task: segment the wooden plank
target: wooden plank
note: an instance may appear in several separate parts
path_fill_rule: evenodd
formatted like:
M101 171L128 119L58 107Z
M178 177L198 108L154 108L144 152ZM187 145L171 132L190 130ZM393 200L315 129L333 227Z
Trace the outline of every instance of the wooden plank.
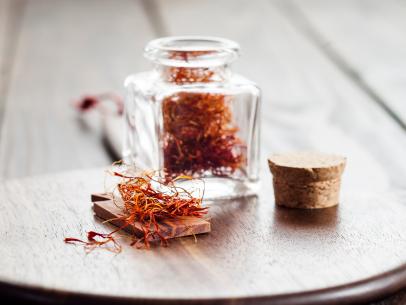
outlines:
M304 20L318 36L326 51L333 51L335 55L354 77L366 86L403 121L404 126L406 126L406 59L405 55L406 49L406 37L405 33L406 23L406 2L395 0L384 1L374 0L370 1L360 0L328 1L313 0L309 1L292 1L294 6L286 7L287 12L293 14L292 21Z
M404 185L406 176L406 164L402 161L406 145L403 132L399 126L340 70L280 12L279 7L270 1L257 1L254 6L250 1L199 1L176 0L169 2L159 1L160 10L169 33L179 35L188 34L225 36L241 43L243 57L235 64L235 69L258 83L262 87L264 95L262 113L263 124L262 133L263 157L270 153L294 149L314 149L346 155L349 161L344 180L344 188L354 187L365 190L380 189L393 185ZM205 16L210 16L208 23Z
M375 299L406 285L406 256L405 220L406 207L404 193L356 194L345 196L338 207L314 211L277 208L269 192L270 184L263 184L262 196L235 200L209 203L209 215L212 225L211 233L197 237L197 243L193 237L171 240L168 248L156 246L149 250L138 250L130 246L131 238L125 234L117 234L117 239L124 249L118 256L98 248L87 256L81 246L77 247L63 243L65 237L84 238L88 230L106 234L114 228L93 217L89 195L96 190L102 190L104 185L104 170L96 169L78 171L10 181L0 184L0 196L2 203L0 239L2 243L0 250L0 293L26 292L19 295L40 298L44 303L67 304L286 304L348 304ZM344 286L337 286L368 278L368 280ZM384 276L369 278L397 268ZM313 290L321 288L331 288L326 290Z
M82 2L66 1L40 0L28 2L21 27L15 65L6 102L5 119L2 128L0 148L0 176L7 177L21 176L72 168L91 167L111 163L97 135L85 122L79 120L71 103L73 99L85 93L97 93L112 90L120 92L124 78L129 74L147 68L147 63L142 57L142 50L146 42L154 36L140 1L88 1Z
M10 75L14 61L14 55L16 47L16 43L19 33L19 27L24 4L22 1L18 0L14 1L8 0L0 0L0 125L1 127L4 111L4 104L7 94Z
M1 0L0 3L0 106L3 104L5 85L4 83L5 81L7 61L5 57L6 51L6 42L8 35L8 26L7 26L9 18L10 12L10 0ZM0 114L1 116L1 111Z
M3 92L3 85L5 70L6 70L5 66L7 62L5 57L6 49L6 42L8 35L8 22L11 8L10 7L10 1L8 0L1 0L0 3L0 92Z

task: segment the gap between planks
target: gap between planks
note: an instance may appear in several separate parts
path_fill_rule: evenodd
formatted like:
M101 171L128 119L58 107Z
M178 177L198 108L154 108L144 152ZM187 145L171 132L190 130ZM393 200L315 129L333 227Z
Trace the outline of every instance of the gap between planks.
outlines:
M169 34L166 25L164 24L162 16L157 3L153 0L142 0L141 3L148 18L150 24L154 32L157 37L168 36Z
M322 34L317 30L299 7L289 0L271 1L277 4L276 7L278 7L281 13L284 14L299 31L314 43L336 66L339 69L357 86L366 94L369 96L371 101L373 101L383 109L402 129L406 131L406 124L398 114L392 109L384 98L371 86L364 79L357 70L346 60L344 56L330 44L328 42Z

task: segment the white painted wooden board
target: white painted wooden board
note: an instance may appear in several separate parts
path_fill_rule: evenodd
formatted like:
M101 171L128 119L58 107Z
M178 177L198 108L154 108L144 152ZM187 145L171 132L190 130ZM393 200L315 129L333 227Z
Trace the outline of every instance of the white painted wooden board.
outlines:
M298 30L273 1L256 1L254 6L251 1L238 0L220 1L202 1L176 0L168 2L163 0L158 2L164 25L171 35L192 34L222 36L238 41L242 46L242 56L235 65L235 70L257 82L263 90L262 131L263 157L270 153L298 149L315 149L345 154L349 158L346 187L357 187L361 189L384 189L390 184L405 186L406 164L403 159L406 148L404 133L394 121L345 75L316 47Z
M311 25L319 34L326 48L332 49L348 63L357 77L369 85L402 120L406 125L406 2L397 0L382 1L378 0L353 0L333 1L311 0L309 1L292 1Z
M14 69L5 106L4 123L1 129L0 144L0 176L5 177L23 176L74 168L81 168L105 165L111 163L102 145L100 139L91 128L77 118L76 110L72 107L72 100L85 93L98 93L111 90L121 92L124 78L133 71L144 70L147 64L142 58L143 47L154 35L140 1L98 1L94 0L81 2L69 1L37 0L39 1L27 1L18 39L18 46L15 56Z

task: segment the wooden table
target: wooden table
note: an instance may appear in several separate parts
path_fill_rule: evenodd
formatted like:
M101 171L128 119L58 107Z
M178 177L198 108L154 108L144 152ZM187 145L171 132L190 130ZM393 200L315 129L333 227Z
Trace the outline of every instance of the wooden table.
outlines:
M151 39L158 36L192 34L223 36L241 42L243 57L235 64L235 69L258 83L263 88L262 135L262 154L294 149L314 149L338 152L348 156L350 161L347 171L346 187L353 187L365 191L406 186L406 163L404 159L406 148L406 56L406 2L393 0L386 1L260 0L255 2L238 0L212 1L173 0L169 1L62 1L43 0L31 1L0 0L0 121L1 125L0 150L0 175L5 179L55 172L63 170L101 166L111 163L111 158L102 141L97 120L80 121L71 104L71 100L82 94L121 90L123 78L130 73L148 69L148 62L142 58L142 48ZM393 305L406 303L406 292L401 292L378 304Z

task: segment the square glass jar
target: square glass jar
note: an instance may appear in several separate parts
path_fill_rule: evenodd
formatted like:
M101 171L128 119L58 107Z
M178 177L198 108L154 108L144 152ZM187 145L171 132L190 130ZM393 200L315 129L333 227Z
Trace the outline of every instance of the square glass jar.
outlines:
M251 195L255 194L259 180L259 126L260 90L254 83L237 74L231 73L230 64L238 57L239 47L235 42L219 38L191 36L193 37L171 37L158 39L148 43L144 55L154 63L154 69L150 71L131 75L125 81L126 94L125 109L125 136L123 154L124 161L143 169L162 169L167 177L172 178L184 175L203 179L205 183L205 199L223 199Z

